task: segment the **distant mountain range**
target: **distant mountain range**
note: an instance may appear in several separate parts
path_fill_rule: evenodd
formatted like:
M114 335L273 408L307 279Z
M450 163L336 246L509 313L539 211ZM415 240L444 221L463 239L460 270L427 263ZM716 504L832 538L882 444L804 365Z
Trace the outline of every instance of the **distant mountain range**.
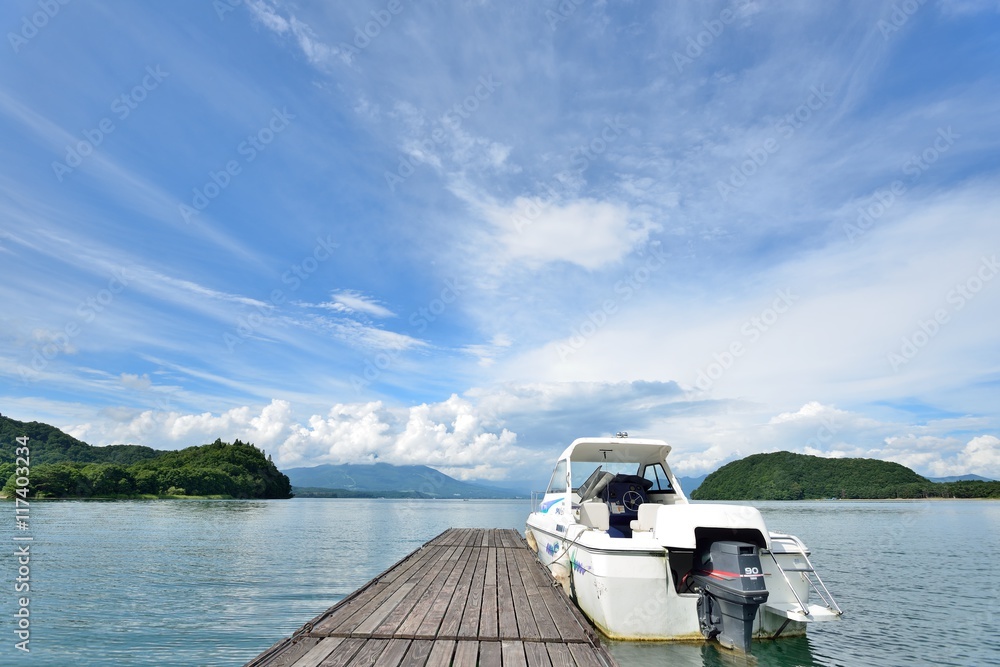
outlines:
M981 481L988 482L997 480L973 474L965 474L967 475L942 477L928 477L929 480L936 483L947 483L965 481Z
M682 476L677 478L685 494L689 497L693 491L697 489L709 474L705 474L700 476L690 477Z
M528 496L515 490L460 481L429 467L420 465L408 465L398 466L385 463L369 464L328 464L311 467L292 468L283 471L289 478L293 487L293 492L300 496L336 495L340 497L354 495L366 497L381 493L391 497L460 498L515 498ZM323 494L323 489L336 493Z

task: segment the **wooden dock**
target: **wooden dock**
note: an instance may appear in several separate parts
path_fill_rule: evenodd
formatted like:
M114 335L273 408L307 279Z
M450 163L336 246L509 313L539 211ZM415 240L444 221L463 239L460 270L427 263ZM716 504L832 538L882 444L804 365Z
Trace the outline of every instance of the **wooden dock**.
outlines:
M505 665L613 667L617 664L603 646L591 625L561 590L515 530L449 529L411 554L253 660L246 667L330 667L340 665L391 666Z

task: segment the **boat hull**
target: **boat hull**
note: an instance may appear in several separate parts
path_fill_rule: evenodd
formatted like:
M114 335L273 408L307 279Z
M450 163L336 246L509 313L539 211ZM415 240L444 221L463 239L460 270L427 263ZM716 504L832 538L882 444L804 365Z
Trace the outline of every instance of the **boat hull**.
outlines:
M652 540L616 538L570 525L567 532L559 533L554 526L530 519L525 528L533 537L538 558L558 577L568 574L568 581L564 588L580 608L603 634L612 639L635 641L704 641L698 618L698 593L677 593L670 567L670 552ZM807 624L777 616L761 607L752 627L754 638L772 638L779 630L782 636L805 635Z

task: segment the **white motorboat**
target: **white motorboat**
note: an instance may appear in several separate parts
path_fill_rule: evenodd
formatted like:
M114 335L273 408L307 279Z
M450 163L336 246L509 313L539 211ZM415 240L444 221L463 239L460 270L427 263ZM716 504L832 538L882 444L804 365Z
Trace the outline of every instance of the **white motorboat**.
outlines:
M621 433L617 437L576 439L559 457L544 495L535 502L526 523L526 541L596 627L610 638L628 640L717 640L724 646L750 653L751 639L805 634L808 623L838 619L843 613L811 565L808 548L795 536L769 532L759 511L749 506L689 502L666 461L672 447L660 440L630 438Z

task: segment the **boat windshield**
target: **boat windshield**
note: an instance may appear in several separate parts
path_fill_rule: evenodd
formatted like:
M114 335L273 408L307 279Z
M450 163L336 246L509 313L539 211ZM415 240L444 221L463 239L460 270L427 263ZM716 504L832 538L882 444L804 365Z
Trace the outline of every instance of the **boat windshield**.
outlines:
M571 478L574 491L578 491L580 484L581 486L600 465L602 472L609 472L613 474L623 474L634 475L638 473L639 464L634 462L618 462L606 461L604 462L572 462L571 467Z

